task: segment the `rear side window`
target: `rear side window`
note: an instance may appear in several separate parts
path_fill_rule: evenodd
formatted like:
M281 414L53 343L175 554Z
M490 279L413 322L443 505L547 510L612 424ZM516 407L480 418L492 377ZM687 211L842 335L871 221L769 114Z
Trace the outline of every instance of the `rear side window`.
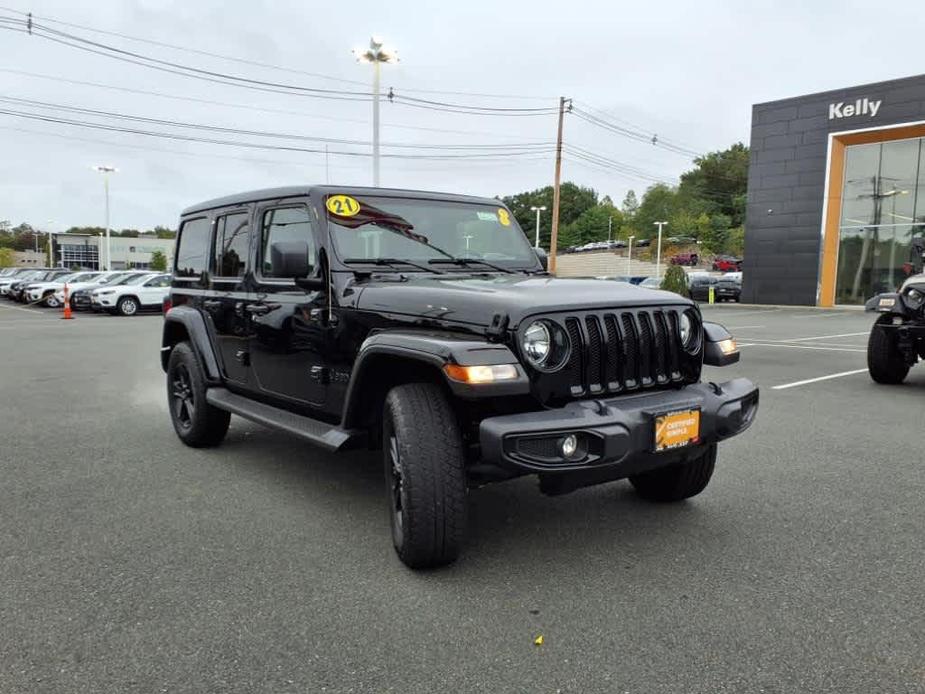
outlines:
M305 241L308 245L308 258L310 268L315 266L316 250L311 221L307 208L301 206L270 209L265 211L262 218L261 231L261 246L260 251L261 273L264 277L274 277L270 249L273 243L291 241Z
M243 277L246 270L249 242L249 213L241 212L222 216L217 219L212 270L215 277Z
M210 247L210 232L211 226L207 218L199 218L185 221L180 230L175 267L177 277L187 277L198 278L205 272L207 267Z

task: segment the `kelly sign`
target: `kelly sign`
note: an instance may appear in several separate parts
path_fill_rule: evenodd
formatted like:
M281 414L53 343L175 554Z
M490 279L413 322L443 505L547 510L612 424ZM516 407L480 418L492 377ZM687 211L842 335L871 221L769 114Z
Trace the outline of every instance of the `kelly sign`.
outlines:
M866 115L872 118L876 116L882 103L882 100L872 101L867 98L859 99L854 102L840 102L829 104L829 120L862 115Z

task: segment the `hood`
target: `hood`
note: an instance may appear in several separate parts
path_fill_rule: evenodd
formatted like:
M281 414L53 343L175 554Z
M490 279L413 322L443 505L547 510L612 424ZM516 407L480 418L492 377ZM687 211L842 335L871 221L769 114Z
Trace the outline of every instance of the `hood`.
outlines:
M358 309L380 313L396 313L432 319L488 326L495 314L507 314L510 319L510 327L516 327L525 317L536 314L589 309L602 309L620 306L690 305L690 300L670 292L641 288L627 283L590 279L563 279L545 276L505 275L475 277L465 274L438 276L409 273L399 279L396 275L374 277L358 282L351 288L359 293L355 303Z
M69 282L67 285L69 294L82 289L94 288L100 285L91 282L77 282L73 283ZM63 293L64 283L56 283L56 293Z
M918 274L912 275L905 280L899 290L902 291L909 285L914 284L925 283L925 273Z

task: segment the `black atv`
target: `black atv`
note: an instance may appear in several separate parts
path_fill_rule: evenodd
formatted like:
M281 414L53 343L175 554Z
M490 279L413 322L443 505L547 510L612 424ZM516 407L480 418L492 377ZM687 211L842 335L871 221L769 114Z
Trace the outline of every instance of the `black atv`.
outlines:
M925 276L922 272L922 261L925 257L925 239L914 239L912 250L917 273L912 275L903 283L898 292L880 294L867 302L865 309L882 313L873 325L869 339L867 356L869 373L875 382L883 384L898 384L903 382L909 370L920 359L925 359Z

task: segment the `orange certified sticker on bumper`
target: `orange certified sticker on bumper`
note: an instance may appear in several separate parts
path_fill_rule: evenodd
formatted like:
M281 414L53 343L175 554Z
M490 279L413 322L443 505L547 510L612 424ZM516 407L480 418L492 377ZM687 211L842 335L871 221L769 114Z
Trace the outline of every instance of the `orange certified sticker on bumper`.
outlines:
M658 415L655 420L655 451L662 451L678 448L697 443L700 439L700 421L701 413L699 409L688 409Z

